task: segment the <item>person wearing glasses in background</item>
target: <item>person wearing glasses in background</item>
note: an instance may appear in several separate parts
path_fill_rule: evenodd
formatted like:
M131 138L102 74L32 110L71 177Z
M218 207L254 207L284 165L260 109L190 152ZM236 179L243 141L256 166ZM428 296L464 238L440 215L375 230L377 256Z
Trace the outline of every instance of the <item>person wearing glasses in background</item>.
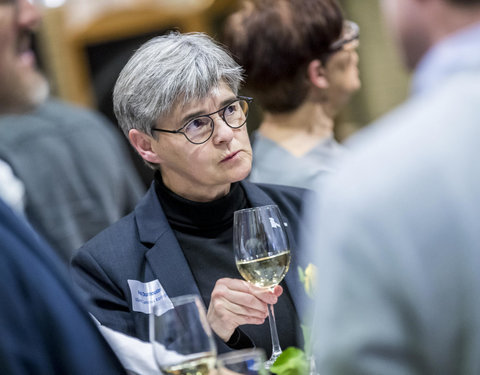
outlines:
M11 375L35 374L40 375L82 375L89 374L120 375L125 373L120 363L101 335L73 288L65 264L61 263L53 250L36 234L22 217L18 215L0 197L0 293L2 300L0 311L0 374ZM0 115L25 111L33 105L42 91L43 78L37 69L27 36L38 19L38 10L27 0L0 0Z
M334 125L335 117L361 85L359 78L357 49L359 42L359 28L353 21L345 21L340 8L335 0L258 0L245 2L241 9L229 16L224 27L224 42L229 48L237 62L245 68L246 74L245 89L255 97L263 110L263 118L258 130L253 133L253 165L250 177L251 181L283 184L311 188L315 185L316 180L335 170L335 161L345 150L334 140Z
M104 326L148 341L148 315L156 304L168 310L171 297L188 294L199 294L205 303L209 322L216 336L219 352L255 346L264 349L270 355L271 343L266 304L274 304L281 346L299 346L299 318L304 291L298 276L299 255L296 251L304 189L282 186L258 185L244 181L250 172L252 155L246 124L250 99L236 95L242 79L242 69L227 52L206 35L200 33L182 34L173 32L150 40L138 49L121 72L114 88L114 110L123 131L142 158L156 171L154 182L133 212L95 237L80 249L72 262L74 280L93 301L91 312ZM241 279L235 264L233 249L233 215L235 210L270 204L278 205L288 226L292 260L285 282L271 291L254 287Z

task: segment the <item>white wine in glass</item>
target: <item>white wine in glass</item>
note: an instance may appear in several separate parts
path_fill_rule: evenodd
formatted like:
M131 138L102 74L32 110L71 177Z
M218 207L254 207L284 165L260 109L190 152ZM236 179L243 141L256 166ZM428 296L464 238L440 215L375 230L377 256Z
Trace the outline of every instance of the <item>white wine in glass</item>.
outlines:
M243 278L247 281L259 287L268 288L272 288L280 283L288 271L290 260L290 251L287 250L278 254L269 256L262 258L250 260L237 260L236 263L238 269Z
M166 311L161 310L161 315L154 307L154 313L150 315L150 338L156 362L161 371L166 374L179 375L208 375L214 371L216 360L216 348L210 327L207 321L205 309L199 297L194 295L188 295L170 299L174 308Z
M233 233L235 258L237 267L240 273L245 280L259 287L272 289L282 281L288 271L290 262L290 248L287 233L278 206L274 205L268 205L235 211ZM282 352L279 342L275 320L273 306L268 305L269 320L272 342L272 357L265 363L268 369Z

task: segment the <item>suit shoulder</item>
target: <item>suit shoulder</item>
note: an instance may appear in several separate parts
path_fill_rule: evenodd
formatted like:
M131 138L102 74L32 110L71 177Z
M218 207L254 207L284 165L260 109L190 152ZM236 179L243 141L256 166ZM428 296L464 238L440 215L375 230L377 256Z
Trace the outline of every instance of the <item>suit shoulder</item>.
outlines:
M271 184L263 183L256 183L254 184L267 193L273 199L277 198L290 200L293 201L297 201L302 202L305 196L311 192L310 190L303 188L284 185Z
M312 191L304 188L273 184L259 183L255 183L255 185L268 195L280 208L282 212L292 214L298 217L301 215L304 209L304 203L312 192Z
M89 253L96 258L99 257L103 258L104 257L118 256L123 252L129 252L137 246L138 242L138 237L135 217L134 212L132 212L108 227L93 237L77 250L77 256L81 253Z

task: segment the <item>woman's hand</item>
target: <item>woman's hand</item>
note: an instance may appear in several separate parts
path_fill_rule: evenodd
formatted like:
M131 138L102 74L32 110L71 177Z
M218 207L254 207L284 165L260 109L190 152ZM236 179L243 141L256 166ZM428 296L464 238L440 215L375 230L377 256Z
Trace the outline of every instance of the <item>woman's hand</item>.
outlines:
M218 280L212 292L211 299L207 314L207 319L213 330L219 337L227 343L236 328L241 325L250 324L260 325L264 323L265 319L268 315L268 304L276 304L279 296L284 292L282 286L276 286L273 290L257 287L243 280L227 278L223 278Z

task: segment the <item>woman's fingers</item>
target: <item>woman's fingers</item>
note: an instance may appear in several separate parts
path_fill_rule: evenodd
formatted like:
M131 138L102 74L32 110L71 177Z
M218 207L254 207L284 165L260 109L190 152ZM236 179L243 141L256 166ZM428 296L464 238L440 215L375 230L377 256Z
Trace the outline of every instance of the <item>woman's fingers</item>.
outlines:
M210 304L207 315L210 324L217 335L227 342L232 333L238 326L246 324L262 324L268 315L268 309L267 304L275 304L284 290L280 287L276 287L273 291L256 287L244 280L224 278L218 280L212 292Z

